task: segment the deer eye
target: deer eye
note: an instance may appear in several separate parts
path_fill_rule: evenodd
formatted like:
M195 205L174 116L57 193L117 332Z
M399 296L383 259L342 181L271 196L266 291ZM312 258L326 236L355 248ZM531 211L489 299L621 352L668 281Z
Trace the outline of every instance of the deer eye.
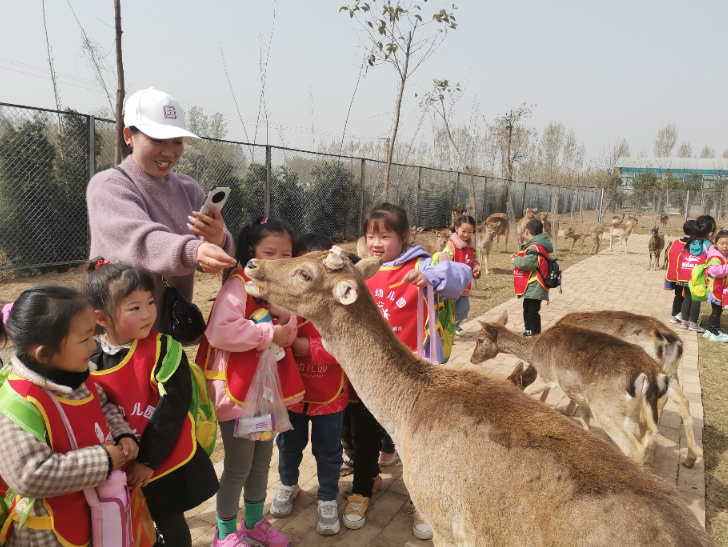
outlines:
M306 281L310 281L311 280L311 276L304 270L300 270L299 272L299 276L302 280Z

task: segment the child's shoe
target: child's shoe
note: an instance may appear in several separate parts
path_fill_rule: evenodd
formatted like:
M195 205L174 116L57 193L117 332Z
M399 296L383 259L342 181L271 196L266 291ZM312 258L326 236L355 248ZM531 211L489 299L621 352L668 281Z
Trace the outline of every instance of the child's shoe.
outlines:
M348 503L343 518L344 526L349 529L359 529L364 526L366 519L365 515L368 507L369 499L358 494L353 494L348 497Z
M464 330L461 327L457 326L456 329L456 333L458 336L462 336L464 334Z
M341 493L347 496L353 494L353 482L346 484L342 489ZM382 478L378 475L375 479L372 489L373 492L382 489Z
M701 333L706 332L704 331L706 330L699 326L697 322L689 322L688 329L690 331Z
M296 498L300 491L299 485L287 486L280 484L277 489L276 495L270 507L270 513L274 516L279 518L288 516L291 512L294 499Z
M413 518L413 533L415 537L421 540L425 540L432 539L433 535L432 529L414 505L412 504L414 509Z
M708 330L706 330L703 334L703 336L702 337L708 340L713 340L713 333Z
M681 320L680 323L680 328L683 330L687 330L689 326L689 322L685 320Z
M245 534L242 529L229 534L225 539L220 540L219 537L218 527L216 525L214 533L214 538L211 547L249 547L250 544L247 542Z
M393 465L398 462L399 458L398 454L395 452L392 453L381 452L377 463L381 466L386 467Z
M680 323L682 320L682 313L680 312L676 315L671 317L669 321L671 323Z
M336 501L318 501L318 517L317 532L321 535L336 535L340 530L340 522L338 516L338 509Z
M533 332L531 330L527 330L521 334L524 335L522 336L529 338L533 336Z
M261 518L250 531L247 527L244 518L241 524L241 531L243 531L249 545L255 547L291 547L292 544L289 538L274 528L266 518Z
M717 333L710 332L710 331L706 330L702 337L714 342L724 343L728 343L728 334L724 333L721 331L717 331Z

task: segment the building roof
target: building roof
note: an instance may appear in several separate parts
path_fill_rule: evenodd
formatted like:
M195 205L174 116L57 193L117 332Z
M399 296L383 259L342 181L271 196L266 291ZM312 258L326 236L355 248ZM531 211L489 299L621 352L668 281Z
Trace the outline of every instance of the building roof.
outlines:
M704 175L709 175L728 174L728 159L724 158L675 158L671 157L665 158L643 157L621 157L617 162L616 166L624 173L645 171L648 170L663 172L669 171L675 174L688 174L694 171L697 171Z

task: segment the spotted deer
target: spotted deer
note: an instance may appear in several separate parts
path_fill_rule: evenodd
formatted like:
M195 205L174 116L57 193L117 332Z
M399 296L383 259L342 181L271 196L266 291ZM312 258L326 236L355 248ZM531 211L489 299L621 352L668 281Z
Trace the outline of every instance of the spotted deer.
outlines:
M496 247L501 238L504 237L505 243L504 250L507 251L509 234L509 223L507 214L503 213L493 213L486 218L486 225L490 225L494 230L495 244L494 246Z
M627 224L612 224L610 228L610 251L613 251L613 240L616 238L620 240L618 252L621 252L622 244L624 244L625 254L627 251L627 247L628 239L638 221L638 217L630 217Z

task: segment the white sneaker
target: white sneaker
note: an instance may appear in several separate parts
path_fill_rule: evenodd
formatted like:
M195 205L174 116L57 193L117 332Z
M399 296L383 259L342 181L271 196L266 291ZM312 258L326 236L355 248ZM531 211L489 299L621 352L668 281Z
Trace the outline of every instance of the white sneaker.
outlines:
M703 336L703 337L711 341L723 343L728 343L728 334L724 333L720 331L716 334L711 333L707 329Z
M428 540L433 538L433 532L431 528L413 503L412 504L414 509L413 518L413 535L417 538L421 540Z
M299 485L287 486L280 484L277 489L277 491L270 508L270 513L276 517L287 517L291 512L294 499L296 498L300 491Z
M681 321L681 313L677 314L679 315L672 316L670 317L669 322L674 324L682 322Z
M318 501L318 517L317 532L321 535L334 535L339 533L340 529L340 522L338 516L338 509L336 501Z

